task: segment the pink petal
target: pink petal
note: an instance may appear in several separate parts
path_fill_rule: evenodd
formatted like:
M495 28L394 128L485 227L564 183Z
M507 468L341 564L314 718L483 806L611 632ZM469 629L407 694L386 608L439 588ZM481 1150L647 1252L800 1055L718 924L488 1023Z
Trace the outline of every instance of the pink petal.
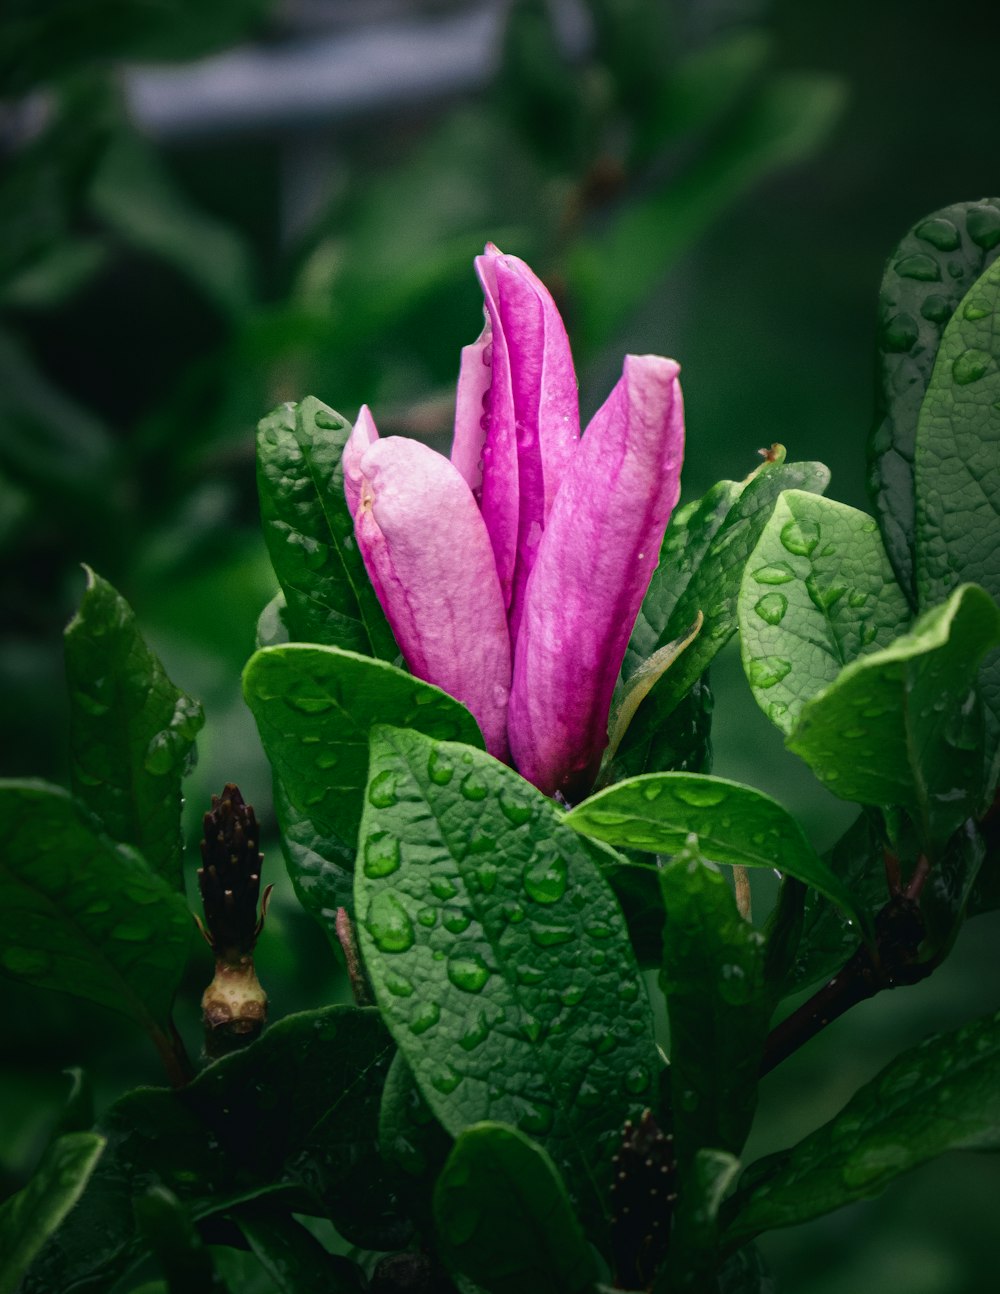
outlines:
M362 477L360 465L365 453L378 439L378 433L368 406L364 404L361 408L351 435L347 441L342 458L345 495L351 516L356 516L361 497Z
M376 440L351 464L359 482L359 503L355 513L355 534L372 583L412 674L440 687L467 706L478 721L490 753L501 759L507 758L506 719L511 667L505 612L489 537L482 517L466 482L449 460L419 442L397 437Z
M489 394L492 376L492 331L488 318L483 330L476 342L462 348L460 368L456 397L455 424L451 460L478 499L481 492L483 472L483 452L488 424Z
M497 555L497 564L508 605L512 639L516 639L526 585L555 495L576 451L580 434L576 380L567 334L558 311L546 287L523 261L489 246L475 264L484 290L492 332L492 379L488 399L488 431L483 453L482 509Z
M627 356L622 377L589 426L550 513L528 586L516 648L509 716L509 737L514 761L521 774L549 795L559 790L574 798L589 790L607 740L608 715L612 694L633 624L657 561L666 525L678 498L683 446L683 409L676 362L654 356Z

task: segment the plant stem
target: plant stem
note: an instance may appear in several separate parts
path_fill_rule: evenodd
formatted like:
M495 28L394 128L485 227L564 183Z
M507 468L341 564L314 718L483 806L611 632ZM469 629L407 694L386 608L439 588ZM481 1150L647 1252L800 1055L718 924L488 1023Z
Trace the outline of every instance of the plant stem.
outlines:
M915 983L931 974L938 964L937 958L919 963L917 953L925 934L917 900L928 870L919 865L906 894L894 894L875 919L876 943L874 956L866 946L860 946L841 970L810 998L775 1027L766 1040L760 1071L761 1076L769 1072L850 1008L884 990Z
M175 1088L183 1088L196 1076L196 1070L189 1057L184 1043L171 1018L166 1031L153 1022L148 1027L148 1031L164 1065L170 1085Z

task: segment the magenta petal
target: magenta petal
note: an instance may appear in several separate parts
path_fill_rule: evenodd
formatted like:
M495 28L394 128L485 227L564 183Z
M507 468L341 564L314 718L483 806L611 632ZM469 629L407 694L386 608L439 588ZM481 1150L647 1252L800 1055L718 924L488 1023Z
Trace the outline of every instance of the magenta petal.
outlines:
M362 485L361 462L365 453L379 438L377 430L368 407L364 405L361 409L351 435L347 441L342 458L345 496L352 517L356 516L359 505Z
M501 759L507 758L506 719L511 667L505 612L488 532L469 487L449 460L419 442L397 437L374 441L355 464L361 488L355 518L355 533L368 573L412 674L444 689L468 707L478 721L490 753Z
M627 356L622 377L586 431L550 513L528 586L516 648L509 716L509 738L514 761L521 774L549 795L560 790L572 796L588 789L607 741L608 713L615 683L638 610L656 564L665 528L678 497L683 447L683 409L676 362L653 356Z
M482 507L497 554L497 562L508 603L512 640L516 639L524 591L554 498L575 453L580 436L576 380L569 343L559 312L548 290L524 262L513 256L504 256L491 244L476 262L492 327L492 381L488 398L489 426L483 457Z

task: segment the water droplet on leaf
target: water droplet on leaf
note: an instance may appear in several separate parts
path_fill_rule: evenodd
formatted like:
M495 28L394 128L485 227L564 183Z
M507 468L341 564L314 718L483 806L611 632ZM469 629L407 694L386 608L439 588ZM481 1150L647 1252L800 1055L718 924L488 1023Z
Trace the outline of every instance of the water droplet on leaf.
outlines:
M786 613L788 602L785 596L776 592L761 597L755 605L755 610L758 616L770 625L776 625L780 623Z
M399 869L401 858L399 841L388 832L375 832L367 838L364 848L364 872L367 877L374 879L390 875Z
M449 958L447 970L449 980L456 987L466 992L479 993L489 980L491 972L479 954L456 955Z
M540 904L547 905L558 902L565 894L567 883L567 865L564 859L558 855L544 856L530 860L523 870L522 878L525 890L531 899Z
M373 896L366 918L366 925L376 946L384 953L401 953L410 948L415 940L413 926L405 908L397 896L390 891L382 891Z
M800 520L793 519L785 523L780 532L780 539L783 546L793 555L808 556L815 550L820 538L820 532L818 524L809 518Z
M376 808L388 808L394 806L397 802L396 788L397 784L397 776L394 771L387 769L379 773L373 778L368 790L368 798L371 805Z

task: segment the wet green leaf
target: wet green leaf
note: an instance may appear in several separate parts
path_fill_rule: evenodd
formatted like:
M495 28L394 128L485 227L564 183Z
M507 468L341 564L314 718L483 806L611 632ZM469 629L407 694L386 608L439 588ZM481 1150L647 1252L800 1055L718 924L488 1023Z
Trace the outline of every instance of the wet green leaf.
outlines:
M185 901L135 853L97 833L92 819L63 789L37 782L4 782L0 784L0 835L5 845L0 868L4 897L2 912L3 934L0 971L35 985L73 993L130 1015L154 1033L166 1023L175 989L182 974L193 926Z
M14 1294L30 1264L47 1239L58 1227L79 1198L104 1149L104 1138L91 1132L74 1132L58 1138L50 1147L31 1181L21 1191L5 1200L0 1207L0 1294Z
M937 605L961 583L976 582L1000 600L1000 567L996 552L997 519L1000 503L1000 263L996 261L968 291L945 330L920 414L916 438L916 579L918 604L922 610ZM1000 740L1000 652L994 652L984 664L980 682L990 724L988 755L995 758ZM981 207L980 247L988 246L993 257L1000 246L1000 200Z
M878 319L878 386L876 420L869 443L869 490L878 515L888 555L906 596L917 605L913 552L916 533L914 463L918 450L918 419L944 332L963 296L996 257L1000 242L1000 200L994 198L951 205L922 218L905 236L887 262L880 289ZM982 581L978 574L967 570L960 579ZM927 601L937 602L950 591L951 585Z
M855 508L792 489L780 497L743 572L738 608L743 666L758 705L786 735L795 726L804 703L834 679L848 662L888 646L909 626L910 608L892 573L874 520Z
M641 850L648 853L678 853L694 834L700 851L717 863L780 869L830 897L860 922L862 917L851 894L817 856L795 819L771 797L750 787L718 777L684 773L651 774L624 781L585 800L566 816L566 823L582 833L621 848Z
M344 495L341 456L352 427L345 419L312 396L295 405L286 403L260 422L257 440L257 475L263 531L271 560L287 601L282 617L293 639L338 647L392 661L399 652L369 579L355 541L353 523Z
M558 1171L546 1151L511 1126L483 1121L467 1129L458 1138L434 1190L434 1208L438 1233L447 1260L491 1294L584 1294L593 1290L597 1272L594 1255L574 1214Z
M131 1198L152 1184L160 1184L176 1195L195 1222L265 1196L295 1211L330 1218L343 1236L364 1247L391 1248L406 1242L408 1227L398 1214L377 1148L377 1124L381 1089L394 1050L376 1011L340 1006L285 1017L248 1048L214 1063L181 1092L142 1088L119 1099L101 1119L98 1130L108 1139L107 1151L78 1206L42 1252L25 1285L23 1294L96 1294L107 1289L144 1251L132 1215Z
M982 656L1000 641L1000 608L976 585L964 585L944 603L923 615L908 633L883 650L848 664L835 681L805 705L787 743L837 796L867 804L904 806L912 815L925 849L938 847L974 809L982 793L982 742L976 730L973 686Z
M698 1149L713 1148L740 1153L756 1108L757 1073L774 1001L764 975L764 937L740 916L725 877L702 857L693 843L664 864L659 874L664 906L662 981L670 1020L670 1077L675 1141L682 1172L679 1190L683 1195L685 1176Z
M202 707L172 684L158 658L145 643L131 608L110 584L86 567L87 587L78 612L66 629L64 641L70 700L73 787L78 798L92 811L110 838L137 847L153 869L178 890L183 891L181 823L181 781L194 759L194 739L204 722Z
M368 766L368 738L372 724L388 722L417 729L436 737L481 745L482 738L473 716L448 694L382 661L329 647L290 644L257 651L244 670L244 696L253 714L279 786L276 800L284 831L286 860L304 904L325 922L324 912L333 912L345 900L343 870L353 866Z
M821 493L830 479L828 471L821 463L765 463L745 483L721 482L667 529L659 563L642 607L625 666L626 677L649 652L684 635L701 611L705 621L699 634L641 704L620 749L623 757L650 739L737 629L737 598L744 567L782 491L793 488Z
M840 1113L793 1148L757 1162L748 1169L728 1210L730 1220L725 1239L734 1246L768 1229L798 1224L861 1199L878 1195L897 1176L946 1151L957 1149L1000 1150L1000 1013L969 1023L954 1032L937 1035L895 1058L874 1080L862 1087Z
M589 849L564 825L554 805L511 770L471 747L434 741L420 733L380 727L373 732L371 765L354 885L361 945L381 1010L431 1109L452 1136L484 1118L509 1123L544 1143L595 1227L610 1176L610 1147L623 1123L650 1101L658 1068L650 1010L620 910Z

